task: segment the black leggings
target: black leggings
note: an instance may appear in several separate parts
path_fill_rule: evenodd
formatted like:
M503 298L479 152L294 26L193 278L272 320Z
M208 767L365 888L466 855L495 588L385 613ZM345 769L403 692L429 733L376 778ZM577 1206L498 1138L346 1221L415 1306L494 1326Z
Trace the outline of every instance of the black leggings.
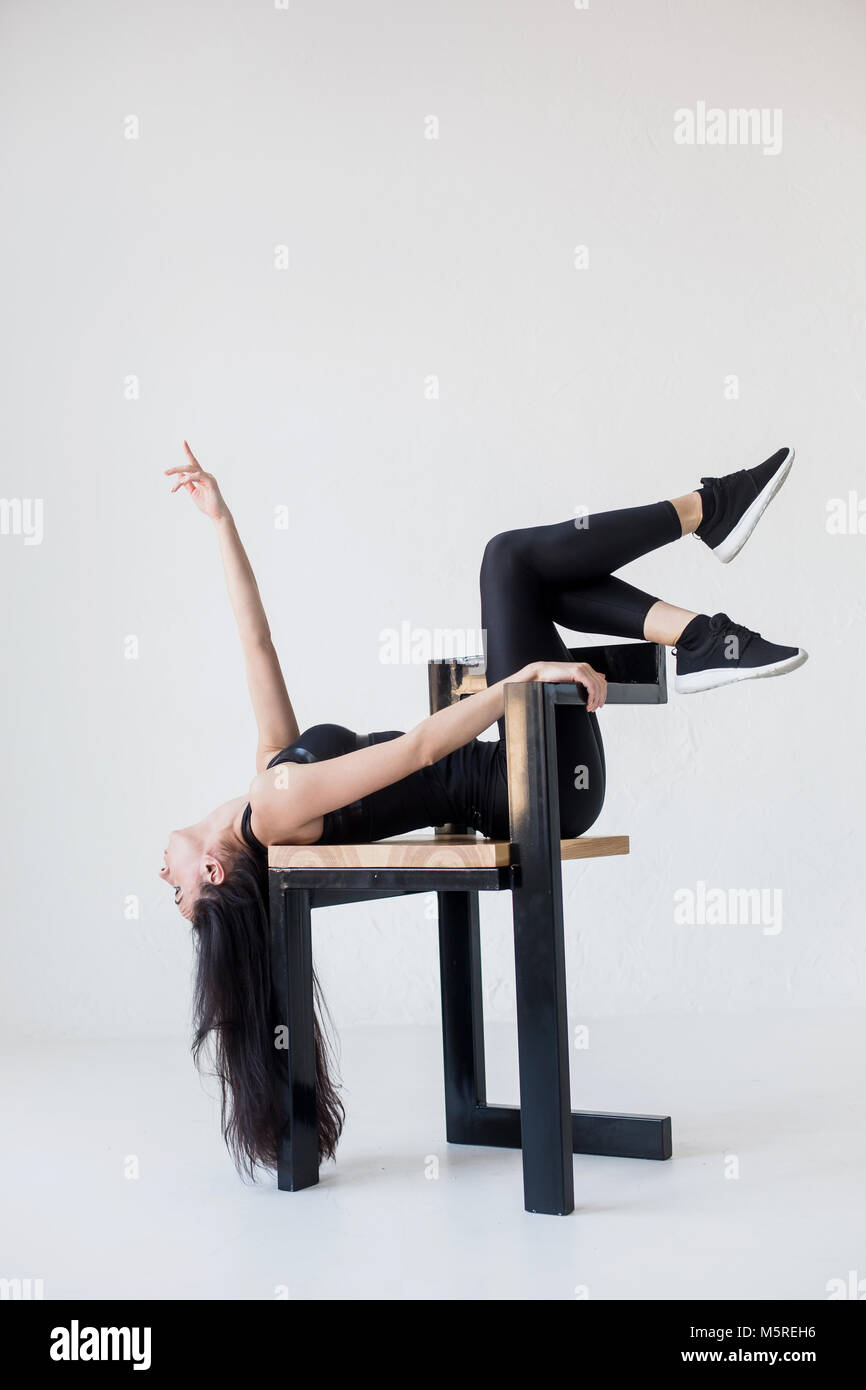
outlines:
M657 599L612 575L615 570L683 535L680 520L670 500L648 505L595 514L555 524L512 530L495 535L485 547L480 576L482 625L486 634L487 681L490 685L535 661L570 661L568 650L554 624L573 630L642 640L645 616ZM556 734L561 832L567 838L584 833L595 821L603 804L605 789L605 757L597 717L581 705L556 708ZM499 724L501 747L504 751L504 718Z

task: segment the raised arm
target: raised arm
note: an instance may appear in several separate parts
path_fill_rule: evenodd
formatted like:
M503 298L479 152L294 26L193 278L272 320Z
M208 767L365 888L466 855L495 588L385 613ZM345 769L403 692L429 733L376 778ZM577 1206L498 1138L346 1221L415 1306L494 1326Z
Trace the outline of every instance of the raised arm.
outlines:
M403 779L422 767L429 765L472 740L504 715L504 680L431 715L400 737L316 764L284 764L259 773L249 789L254 832L263 844L290 844L302 839L319 817ZM606 679L586 664L541 662L529 665L508 678L513 681L572 682L585 686L588 710L595 711L606 702Z
M204 472L184 440L187 464L166 470L167 475L178 475L172 491L185 490L199 508L213 523L216 529L229 597L236 621L245 661L247 682L258 731L256 770L260 773L274 754L298 738L299 730L277 656L254 574L231 514L212 475Z

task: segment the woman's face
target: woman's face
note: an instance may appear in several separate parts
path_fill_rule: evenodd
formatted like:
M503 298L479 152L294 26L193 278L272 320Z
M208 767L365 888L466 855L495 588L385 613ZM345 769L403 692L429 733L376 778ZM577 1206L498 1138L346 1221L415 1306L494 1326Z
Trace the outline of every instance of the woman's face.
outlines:
M190 921L199 889L204 877L203 848L200 835L196 834L194 828L171 831L164 855L164 861L159 873L160 878L174 888L176 904L184 917Z
M170 833L159 877L175 889L175 901L183 916L190 921L201 886L205 883L218 885L224 882L233 852L242 847L243 841L234 828L242 813L247 797L237 797L220 805L200 822Z

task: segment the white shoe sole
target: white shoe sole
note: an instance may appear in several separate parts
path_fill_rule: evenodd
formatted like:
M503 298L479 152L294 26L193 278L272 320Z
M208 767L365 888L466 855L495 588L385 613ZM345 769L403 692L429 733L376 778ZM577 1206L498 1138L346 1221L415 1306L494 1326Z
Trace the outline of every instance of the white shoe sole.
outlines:
M675 677L674 687L677 693L686 694L699 692L751 679L778 676L791 671L802 665L808 658L808 653L801 648L794 656L762 667L752 668L713 668Z
M794 449L790 448L785 459L777 471L750 505L730 533L712 552L723 563L729 563L740 551L750 536L767 506L782 486L790 471L794 458Z

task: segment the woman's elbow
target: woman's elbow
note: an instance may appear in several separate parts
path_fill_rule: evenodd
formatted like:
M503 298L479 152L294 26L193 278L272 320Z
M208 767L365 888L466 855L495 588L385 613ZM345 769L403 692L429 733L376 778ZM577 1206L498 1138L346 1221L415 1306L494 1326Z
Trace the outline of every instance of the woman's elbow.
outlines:
M423 723L405 735L410 745L409 761L413 770L429 767L438 760L440 754L435 746L435 740L429 730L424 729Z

